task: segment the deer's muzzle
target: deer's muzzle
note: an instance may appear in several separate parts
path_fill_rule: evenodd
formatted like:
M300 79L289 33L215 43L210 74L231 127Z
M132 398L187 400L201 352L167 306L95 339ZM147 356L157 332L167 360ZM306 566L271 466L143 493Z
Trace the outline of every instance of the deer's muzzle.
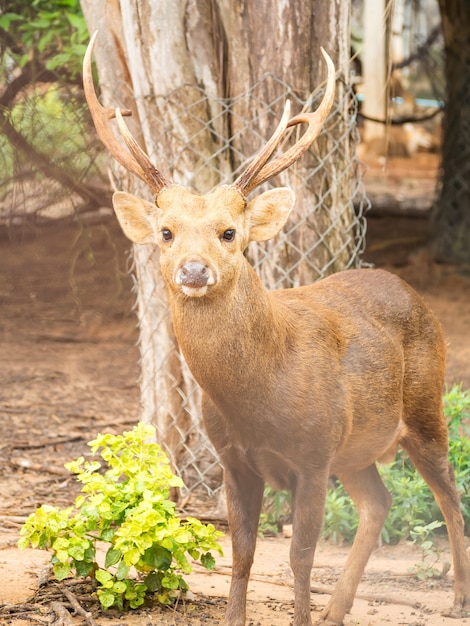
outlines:
M197 296L204 295L209 285L213 285L215 282L214 275L208 266L200 262L192 261L186 263L179 268L176 273L175 280L176 284L181 285L184 294Z

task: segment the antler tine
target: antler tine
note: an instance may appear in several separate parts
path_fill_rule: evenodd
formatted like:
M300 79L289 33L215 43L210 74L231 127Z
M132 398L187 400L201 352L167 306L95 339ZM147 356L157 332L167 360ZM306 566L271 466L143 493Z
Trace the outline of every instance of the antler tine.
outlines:
M142 168L146 177L151 178L151 186L155 188L156 193L169 186L172 184L157 170L156 170L148 156L140 146L130 132L123 118L124 113L120 108L116 108L114 113L116 118L121 135L131 153Z
M316 111L297 115L288 122L287 127L291 127L300 123L307 123L308 127L303 136L291 148L257 171L251 180L247 180L245 186L239 189L245 194L247 194L258 186L270 179L289 167L292 164L308 149L320 132L322 126L330 111L334 101L335 89L335 68L331 59L323 48L321 50L327 64L328 70L327 83L325 93L322 101Z
M275 131L270 139L265 146L249 165L236 180L233 185L233 186L243 192L249 185L251 180L257 175L272 155L280 142L288 124L290 112L290 100L286 100L282 117Z
M155 169L149 158L131 136L132 140L139 150L131 149L132 154L128 153L114 136L108 125L109 120L117 116L117 111L102 106L97 97L93 81L91 61L98 30L93 35L89 43L84 57L83 68L83 81L85 95L99 138L116 160L124 167L149 185L156 194L172 184L166 178ZM119 111L123 125L127 131L124 139L129 147L128 139L131 135L122 119L122 115L131 115L131 111Z

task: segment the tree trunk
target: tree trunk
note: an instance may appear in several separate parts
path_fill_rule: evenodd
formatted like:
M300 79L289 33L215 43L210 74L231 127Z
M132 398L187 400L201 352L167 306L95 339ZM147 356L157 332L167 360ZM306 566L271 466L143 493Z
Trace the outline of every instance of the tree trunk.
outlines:
M364 115L374 119L383 120L387 119L387 107L386 30L386 0L364 0L363 9L364 33L364 40L362 60L362 70L363 74L362 89L364 96L364 102L361 109ZM382 153L386 153L385 124L370 121L366 119L362 133L365 143Z
M327 76L319 48L324 45L340 71L335 114L327 124L331 127L315 153L280 178L283 184L292 184L298 193L297 213L292 222L304 227L251 254L266 261L258 266L267 284L299 285L354 263L357 258L358 226L352 226L354 214L352 182L355 178L348 100L349 5L339 0L291 0L287 2L254 3L247 0L120 0L81 0L90 31L100 29L96 57L105 105L134 107L134 133L159 169L172 180L205 193L220 182L231 182L238 167L264 144L279 120L287 93L298 108ZM142 372L142 399L144 420L155 422L161 441L188 485L203 483L209 492L220 485L220 471L213 452L204 443L200 425L199 392L177 348L169 318L166 297L158 267L158 251L149 245L135 249ZM121 180L120 186L148 197L148 191L135 181ZM315 178L309 175L313 162L320 171ZM302 259L303 253L314 250L309 260ZM289 277L287 264L291 264L292 273ZM271 77L262 78L268 70Z
M470 38L470 5L468 0L439 0L442 22L445 46L446 105L444 118L442 156L442 176L440 193L435 207L433 229L433 240L435 253L437 260L455 263L470 263Z

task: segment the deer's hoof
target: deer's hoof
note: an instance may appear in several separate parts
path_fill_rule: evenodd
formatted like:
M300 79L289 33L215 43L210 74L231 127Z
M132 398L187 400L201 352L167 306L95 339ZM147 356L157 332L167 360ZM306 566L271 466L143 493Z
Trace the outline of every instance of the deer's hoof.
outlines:
M470 606L464 607L460 605L455 605L448 610L441 613L442 616L455 619L461 619L470 617Z

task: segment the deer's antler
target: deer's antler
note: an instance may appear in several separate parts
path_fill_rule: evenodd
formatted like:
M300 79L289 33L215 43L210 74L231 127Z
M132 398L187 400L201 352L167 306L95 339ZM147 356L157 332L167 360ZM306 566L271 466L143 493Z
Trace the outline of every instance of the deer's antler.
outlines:
M334 102L335 86L335 67L330 57L322 48L321 50L328 67L327 85L323 99L316 111L309 113L304 113L296 116L289 121L285 119L288 114L287 102L281 122L270 140L249 166L235 181L234 186L241 192L246 194L287 168L297 160L310 146L318 135L324 122L328 115ZM271 162L267 162L279 143L286 128L291 127L300 123L307 123L308 127L303 136L285 153L275 158Z
M94 46L98 32L95 32L90 41L85 54L83 66L83 79L85 96L99 137L108 150L121 165L144 181L156 194L172 184L154 167L147 155L137 143L130 133L122 117L124 115L131 116L131 111L102 107L98 99L94 88L91 63ZM109 120L117 118L120 130L131 154L120 144L109 127Z
M243 194L247 194L261 184L283 171L296 161L310 146L318 135L334 101L335 85L335 67L329 55L322 49L328 68L327 84L323 99L316 112L300 114L289 120L290 102L286 102L281 120L276 130L265 146L232 185ZM172 184L154 166L147 155L132 136L122 117L131 115L130 111L102 107L96 95L92 75L91 62L97 31L90 40L84 59L83 72L84 91L98 135L105 146L121 165L147 183L156 194ZM307 131L287 152L269 161L287 129L299 123L308 123ZM129 152L117 141L108 124L113 117L117 119L120 132L128 148Z

